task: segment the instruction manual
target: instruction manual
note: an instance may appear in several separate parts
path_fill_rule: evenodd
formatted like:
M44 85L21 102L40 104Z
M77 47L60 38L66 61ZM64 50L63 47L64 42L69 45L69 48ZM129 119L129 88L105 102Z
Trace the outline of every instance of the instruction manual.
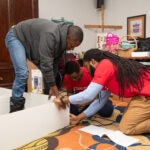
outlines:
M130 136L128 136L122 133L121 131L117 130L116 131L108 129L105 128L92 125L91 125L84 127L78 130L83 131L85 131L83 132L89 133L93 135L97 135L101 137L106 136L111 140L117 144L121 145L122 146L127 147L131 145L139 142L139 139L134 138Z

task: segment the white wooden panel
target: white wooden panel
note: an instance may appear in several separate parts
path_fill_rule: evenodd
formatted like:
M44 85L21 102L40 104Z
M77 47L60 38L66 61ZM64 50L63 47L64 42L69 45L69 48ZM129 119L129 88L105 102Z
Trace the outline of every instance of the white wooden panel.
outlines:
M2 96L0 96L0 137L1 135L0 144L0 149L3 150L11 150L22 145L37 139L45 135L55 131L69 125L69 108L68 108L64 110L58 110L56 106L52 101L54 97L49 100L48 101L48 96L40 94L31 94L25 93L24 96L26 99L25 109L21 111L18 111L13 113L9 113L9 104L10 94L11 93L7 92Z

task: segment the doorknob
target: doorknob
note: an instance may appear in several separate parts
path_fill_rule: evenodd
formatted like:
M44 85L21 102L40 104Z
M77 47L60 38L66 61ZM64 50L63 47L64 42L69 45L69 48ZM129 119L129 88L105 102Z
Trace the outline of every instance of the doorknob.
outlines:
M3 77L0 77L1 82L3 79Z

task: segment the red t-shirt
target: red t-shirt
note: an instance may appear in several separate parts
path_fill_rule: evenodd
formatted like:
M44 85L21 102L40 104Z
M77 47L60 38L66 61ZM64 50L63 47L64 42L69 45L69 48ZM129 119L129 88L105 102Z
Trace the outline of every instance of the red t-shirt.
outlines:
M95 72L94 77L91 81L102 85L111 92L117 95L119 94L119 85L117 81L116 80L114 72L116 68L112 63L110 60L106 59L105 59L101 61L96 68ZM144 85L141 91L139 93L138 89L134 88L130 88L132 89L131 91L129 87L128 89L127 87L124 92L124 97L131 97L139 95L150 97L150 73L147 73L147 77L145 78L144 79Z
M66 87L67 90L75 90L75 92L79 92L82 91L88 87L86 86L88 86L92 79L92 77L85 67L81 67L82 73L82 77L77 81L72 80L67 74L64 76L64 80Z

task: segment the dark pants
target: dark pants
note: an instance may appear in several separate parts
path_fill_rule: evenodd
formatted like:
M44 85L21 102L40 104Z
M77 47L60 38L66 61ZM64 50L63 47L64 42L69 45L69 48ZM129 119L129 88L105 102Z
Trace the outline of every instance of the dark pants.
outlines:
M101 110L96 113L103 117L110 117L112 115L114 108L112 102L113 101L108 100L104 106L103 106ZM87 105L84 109L80 110L79 111L78 107L72 104L70 104L70 113L75 114L73 115L78 115L79 114L87 108L88 107Z
M58 72L56 77L55 78L56 85L58 89L61 89L62 83L63 78L61 74ZM49 93L50 87L49 83L48 85L44 79L44 94L48 95Z

